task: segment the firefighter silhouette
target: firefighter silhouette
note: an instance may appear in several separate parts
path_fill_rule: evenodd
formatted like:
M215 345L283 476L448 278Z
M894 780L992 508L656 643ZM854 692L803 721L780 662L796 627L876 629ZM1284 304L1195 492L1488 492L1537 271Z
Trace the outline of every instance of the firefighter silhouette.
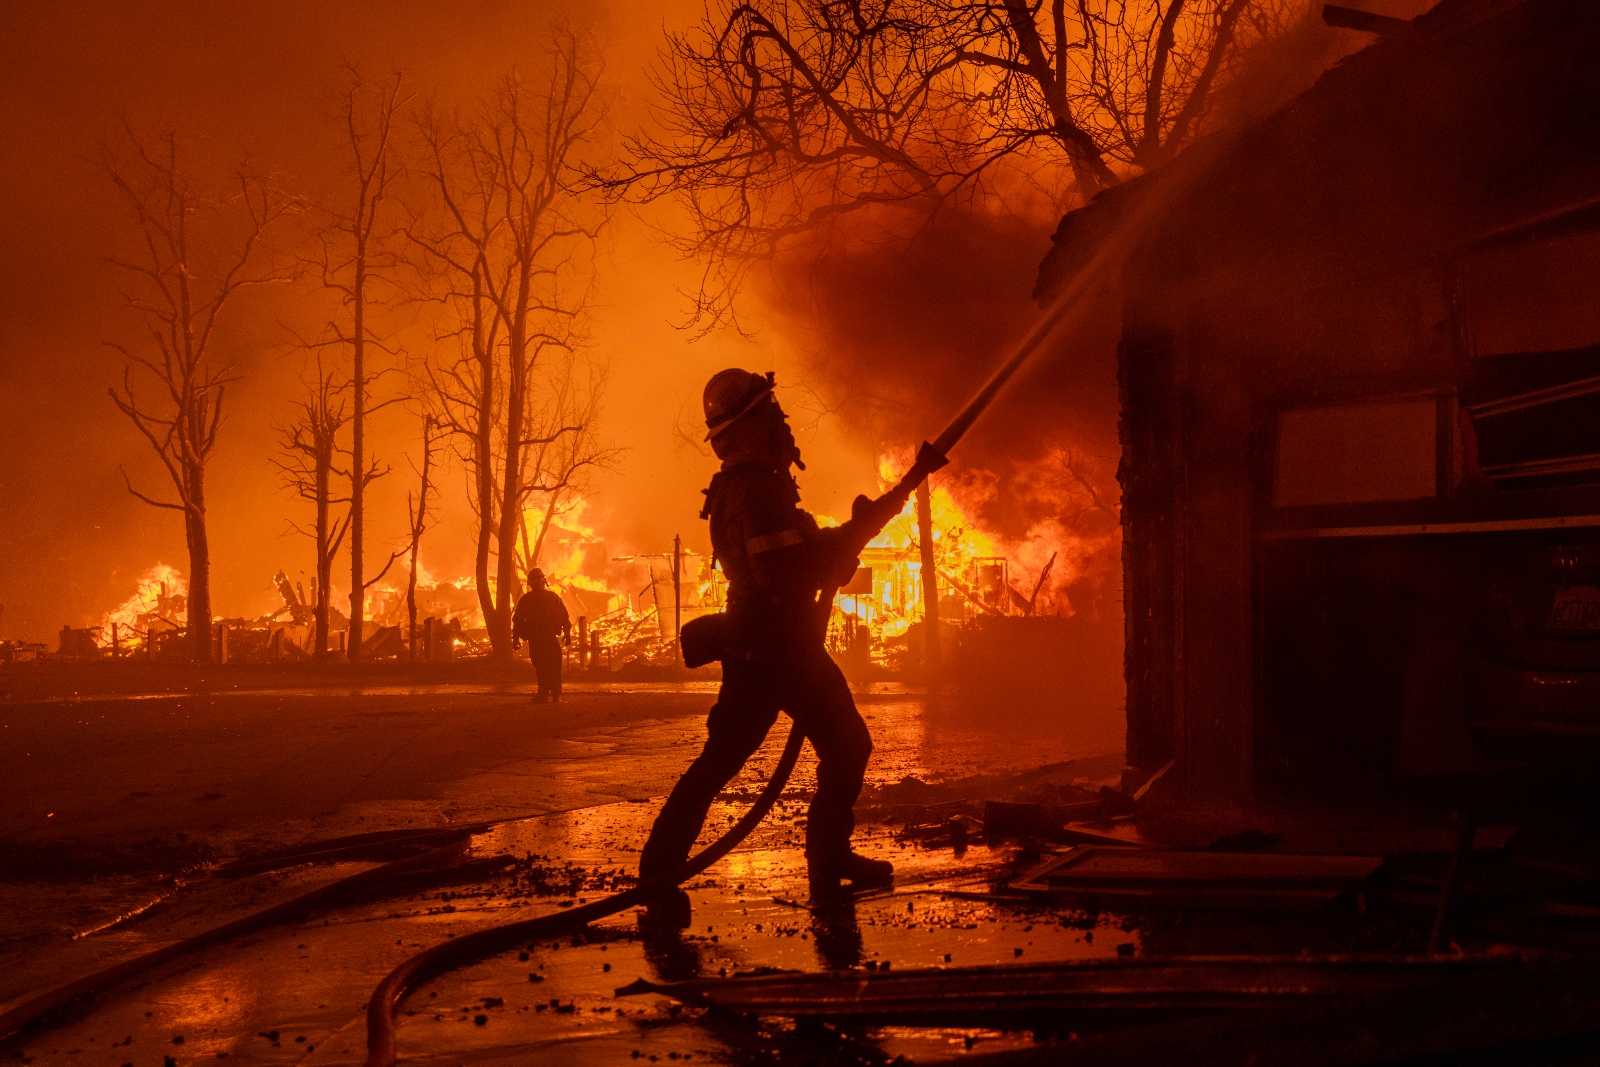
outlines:
M905 499L858 500L854 518L840 527L822 529L803 508L790 466L805 467L784 413L774 393L774 376L727 369L712 377L703 394L708 439L722 464L707 490L702 518L709 518L712 546L728 582L726 611L719 633L723 678L717 701L709 713L706 745L671 793L654 824L640 861L641 879L657 875L684 861L704 822L711 802L760 746L780 712L788 713L810 742L819 759L817 781L806 824L806 852L813 899L843 896L845 887L864 888L892 882L893 865L857 854L851 847L854 813L872 743L845 679L823 644L832 591L855 575L860 547L896 513ZM687 924L688 898L676 890L651 905L655 920Z
M539 689L532 699L534 703L559 702L561 696L563 655L561 641L570 642L571 623L568 612L559 595L549 588L542 570L536 567L528 574L528 590L517 602L513 618L513 643L527 642Z

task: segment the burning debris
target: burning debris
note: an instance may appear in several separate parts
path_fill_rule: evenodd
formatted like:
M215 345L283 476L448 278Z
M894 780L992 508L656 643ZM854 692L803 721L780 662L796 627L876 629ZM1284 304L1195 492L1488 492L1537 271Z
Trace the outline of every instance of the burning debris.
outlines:
M103 652L114 657L139 653L155 655L165 648L173 648L173 642L186 630L188 581L175 569L165 564L158 564L138 578L136 591L117 608L106 614L97 628L80 632L89 636L73 639L70 652L65 635L60 652L64 655L97 655Z
M925 536L917 500L911 501L866 548L855 580L840 590L830 622L829 647L841 660L860 671L870 667L892 672L927 671L930 594L923 581L930 565L935 579L939 643L944 652L933 659L952 661L959 677L995 677L1024 670L1028 662L1039 664L1037 644L1055 645L1047 659L1073 655L1071 646L1086 637L1085 619L1069 623L1078 614L1066 592L1086 558L1082 539L1048 523L1029 529L1019 543L1003 542L965 512L947 485L935 485L930 494Z
M541 565L578 627L568 667L609 672L631 667L674 668L679 664L676 635L681 624L724 607L726 582L713 558L678 546L674 552L606 557L606 539L581 521L588 504L579 499L543 532ZM961 508L948 488L938 487L931 493L932 539L944 656L960 676L1000 676L1021 660L1072 655L1084 636L1064 591L1071 578L1059 542L1044 540L1050 553L1037 573L1028 574ZM856 579L837 594L829 623L828 647L853 675L918 673L923 670L926 635L923 554L913 502L866 548ZM186 582L177 569L161 564L142 575L135 593L92 630L64 630L56 655L69 658L119 657L180 658L187 654L179 639L187 632ZM269 583L281 603L263 616L214 619L219 662L273 662L313 658L315 580L310 590L280 569ZM438 580L421 569L415 591L422 661L485 658L493 653L473 579ZM364 658L409 660L407 589L385 581L369 593ZM345 650L349 619L329 603L330 652ZM1041 548L1034 537L1023 549L1036 556ZM615 575L621 589L591 572Z

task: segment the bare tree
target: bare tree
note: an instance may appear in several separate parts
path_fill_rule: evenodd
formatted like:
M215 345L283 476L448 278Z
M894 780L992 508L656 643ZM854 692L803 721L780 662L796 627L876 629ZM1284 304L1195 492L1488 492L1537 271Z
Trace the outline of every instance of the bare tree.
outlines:
M212 659L210 561L206 492L207 465L222 425L226 387L238 378L229 362L213 357L223 310L244 287L289 279L290 272L275 262L264 246L267 233L297 206L269 174L245 164L215 191L195 179L176 131L144 138L125 125L126 143L102 149L102 167L133 213L139 236L137 252L110 260L126 279L120 289L124 304L142 317L148 336L139 346L108 342L125 360L122 388L109 390L113 402L151 446L168 473L176 500L156 499L135 489L124 473L128 491L149 505L183 513L189 558L188 630L192 657L198 663Z
M439 274L459 345L460 357L431 375L446 429L460 437L478 519L476 574L478 595L496 657L511 657L511 612L518 586L516 542L529 482L529 450L578 432L581 426L537 419L539 370L544 360L568 355L581 346L587 275L585 259L602 220L582 203L571 186L572 166L605 117L599 87L600 69L575 33L557 30L537 78L514 71L467 117L426 112L418 122L435 203L429 216L420 217L410 232Z
M613 468L622 451L599 436L597 430L606 374L587 361L568 358L549 375L545 396L530 414L530 424L540 426L529 438L534 442L528 452L523 489L525 504L519 508L520 574L524 576L540 563L546 536L555 518L583 498L592 474ZM541 497L538 507L538 531L531 539L527 527L528 504Z
M376 580L365 577L366 523L365 488L385 470L367 456L367 416L383 404L371 405L370 390L377 376L371 362L371 349L393 355L371 325L377 287L388 282L398 265L392 227L387 220L386 203L401 169L395 147L397 118L407 101L402 98L402 76L397 73L375 82L366 81L354 65L346 67L346 81L340 109L347 159L347 185L339 207L328 209L320 235L320 254L317 265L322 286L339 296L342 314L328 325L329 344L350 350L351 359L349 525L351 584L347 656L352 663L360 659L365 617L365 593Z
M708 264L696 311L717 319L747 265L848 214L892 204L922 217L958 197L980 195L997 172L1028 175L1081 197L1164 162L1193 137L1205 118L1217 85L1239 50L1282 22L1250 17L1261 10L1305 7L1300 0L717 0L692 30L669 36L654 83L663 103L661 129L632 139L621 167L588 173L590 182L616 195L643 201L672 193L687 206L695 226L674 244Z
M296 403L296 417L280 430L282 457L273 461L283 475L284 487L314 504L315 518L311 534L315 543L316 566L313 592L314 610L314 653L319 659L327 655L330 624L332 563L350 525L350 513L336 519L331 515L334 504L348 503L349 497L334 497L332 488L335 475L349 475L335 466L339 433L349 419L343 391L333 374L324 372L319 359L314 376L305 383L305 395ZM297 532L308 532L295 525Z
M1074 446L1058 445L1050 448L1049 463L1042 469L1042 485L1054 492L1059 502L1058 511L1067 529L1080 533L1116 518L1119 507L1115 452L1101 453Z
M413 662L417 660L418 644L416 594L418 561L421 539L426 531L431 514L430 496L433 458L437 440L437 421L433 413L424 413L422 436L422 456L419 471L419 488L414 499L408 492L409 542L409 568L407 594L409 659Z

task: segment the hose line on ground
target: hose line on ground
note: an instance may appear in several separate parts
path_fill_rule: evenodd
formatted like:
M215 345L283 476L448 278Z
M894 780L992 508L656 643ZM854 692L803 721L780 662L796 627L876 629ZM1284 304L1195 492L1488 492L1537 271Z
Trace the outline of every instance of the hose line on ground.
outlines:
M561 912L482 930L434 946L406 960L389 973L374 991L367 1007L368 1067L394 1067L396 1060L394 1021L399 1004L418 984L458 966L490 956L523 942L552 937L643 903L699 874L733 850L758 825L776 802L789 778L805 738L798 724L792 727L776 769L750 810L726 833L700 853L680 865L619 894Z
M351 893L382 882L388 878L441 864L464 852L469 842L464 839L422 854L373 868L310 891L290 900L112 966L31 999L0 1016L0 1040L4 1040L66 1005L93 995L118 982L197 950L298 917L311 910L339 901Z

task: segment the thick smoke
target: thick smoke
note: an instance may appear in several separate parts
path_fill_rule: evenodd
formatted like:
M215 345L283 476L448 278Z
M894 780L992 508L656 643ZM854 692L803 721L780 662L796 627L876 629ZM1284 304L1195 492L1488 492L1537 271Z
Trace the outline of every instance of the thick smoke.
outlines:
M780 259L763 294L772 318L805 353L823 409L838 414L872 452L906 461L918 440L932 437L999 365L1042 314L1030 295L1063 205L1040 203L1039 189L1023 182L1013 195L994 190L926 221L855 215ZM1050 554L1060 553L1044 591L1043 610L1087 614L1110 623L1121 618L1116 361L1121 299L1109 280L1036 357L959 447L944 480L965 510L1036 580ZM1320 19L1320 6L1286 0L1256 8L1246 46L1218 86L1207 129L1250 122L1278 107L1311 84L1330 63L1367 43L1361 35L1331 30ZM1422 0L1395 0L1375 6L1407 18L1428 5Z
M1031 296L1040 260L1049 247L1050 223L966 210L941 213L908 241L871 243L846 237L793 254L773 273L767 298L773 319L807 351L818 397L879 455L904 462L919 440L932 438L983 383L1042 314ZM1042 350L959 445L950 468L939 476L969 516L1002 545L1021 568L1012 581L1026 595L1052 553L1060 553L1040 601L1043 611L1114 613L1117 587L1116 370L1117 305L1102 293L1080 328L1063 331Z

